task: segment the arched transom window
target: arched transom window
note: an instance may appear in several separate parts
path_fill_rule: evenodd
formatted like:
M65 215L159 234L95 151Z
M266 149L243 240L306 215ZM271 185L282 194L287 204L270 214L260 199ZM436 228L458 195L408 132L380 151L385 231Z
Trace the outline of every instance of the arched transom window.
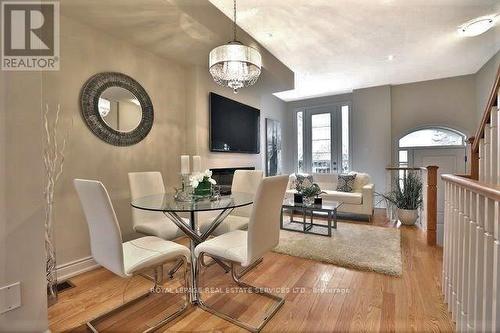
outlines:
M417 130L406 135L399 140L399 148L414 147L424 147L447 146L465 146L465 136L461 133L454 130L443 128L428 128L424 129Z
M397 157L399 166L403 168L413 166L413 156L415 150L434 148L465 148L466 142L466 135L454 129L439 127L429 127L418 129L402 137L399 141L398 153Z

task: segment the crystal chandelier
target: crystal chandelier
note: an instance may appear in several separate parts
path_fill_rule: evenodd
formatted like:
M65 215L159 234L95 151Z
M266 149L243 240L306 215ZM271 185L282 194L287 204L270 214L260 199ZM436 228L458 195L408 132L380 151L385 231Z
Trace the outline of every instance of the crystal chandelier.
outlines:
M219 85L232 88L235 94L239 88L247 87L255 84L259 77L261 72L261 55L256 49L244 45L236 39L236 0L234 0L233 40L227 44L214 48L209 55L209 70L215 82Z

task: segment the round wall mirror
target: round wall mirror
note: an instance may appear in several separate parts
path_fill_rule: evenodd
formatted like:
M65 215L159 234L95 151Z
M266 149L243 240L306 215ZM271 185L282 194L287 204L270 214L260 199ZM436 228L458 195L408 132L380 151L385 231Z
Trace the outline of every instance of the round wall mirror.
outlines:
M100 116L108 126L117 131L127 133L132 131L137 128L142 118L142 109L139 100L129 91L120 87L110 87L103 92L99 98L98 107Z
M119 73L99 73L90 78L83 87L81 94L81 106L83 118L93 133L103 140L111 144L119 146L125 146L132 145L141 141L148 134L152 127L154 115L151 101L147 93L139 83L127 75Z

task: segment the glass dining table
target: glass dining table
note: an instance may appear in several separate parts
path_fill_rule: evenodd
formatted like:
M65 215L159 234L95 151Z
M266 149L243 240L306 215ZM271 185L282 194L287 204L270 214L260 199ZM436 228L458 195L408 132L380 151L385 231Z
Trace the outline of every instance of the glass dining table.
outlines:
M245 193L232 193L231 195L223 196L215 200L206 199L202 200L185 202L176 200L173 193L166 193L142 197L132 200L131 206L137 209L162 212L169 220L175 224L190 238L191 260L192 264L191 275L191 303L198 303L198 289L196 285L197 278L196 263L196 258L194 254L194 248L199 244L207 239L232 211L236 208L251 205L253 202L253 195ZM220 211L203 232L199 232L196 212ZM229 271L229 267L220 260L213 259L227 271ZM189 222L182 218L179 214L189 214Z

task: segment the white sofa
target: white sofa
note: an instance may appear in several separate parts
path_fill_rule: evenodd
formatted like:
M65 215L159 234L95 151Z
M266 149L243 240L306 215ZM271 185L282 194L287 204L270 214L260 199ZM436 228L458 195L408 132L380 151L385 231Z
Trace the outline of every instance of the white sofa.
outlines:
M333 201L341 202L343 203L338 210L340 212L366 216L370 222L373 215L374 201L374 185L371 181L370 177L367 173L351 172L356 174L353 190L352 192L344 192L336 191L338 178L338 174L334 173L328 174L312 174L313 178L313 183L316 183L325 193L321 195L324 202ZM293 194L296 193L295 186L296 174L290 175L286 194L288 198L293 198Z

